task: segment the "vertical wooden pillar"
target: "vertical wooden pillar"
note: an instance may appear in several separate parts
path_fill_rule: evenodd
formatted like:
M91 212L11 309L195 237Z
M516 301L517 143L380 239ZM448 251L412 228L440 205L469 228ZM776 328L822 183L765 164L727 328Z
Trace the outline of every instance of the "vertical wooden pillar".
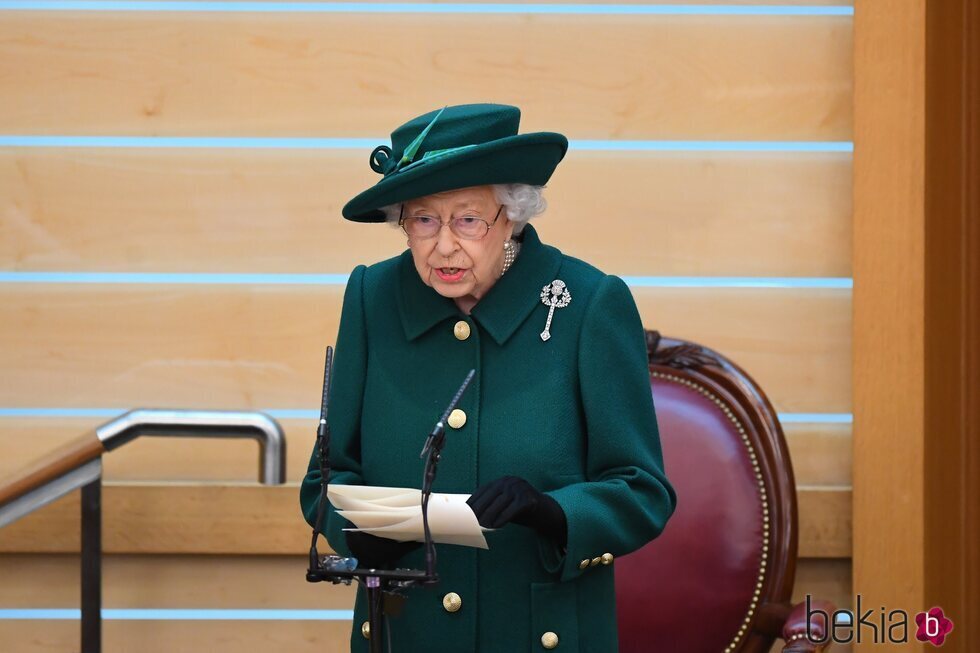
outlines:
M854 456L853 503L853 589L864 605L920 610L925 598L924 540L926 435L925 430L925 100L926 0L858 0L855 4L854 306L853 318Z
M925 455L925 598L927 606L941 605L956 625L942 650L964 653L980 650L980 492L980 0L929 1L926 19L926 259L925 332L926 336Z
M854 366L854 521L853 588L867 608L901 609L912 613L940 605L956 625L942 650L966 653L979 650L980 534L980 380L980 272L980 18L977 0L857 0L855 11ZM866 641L855 650L923 650L921 645L884 646Z

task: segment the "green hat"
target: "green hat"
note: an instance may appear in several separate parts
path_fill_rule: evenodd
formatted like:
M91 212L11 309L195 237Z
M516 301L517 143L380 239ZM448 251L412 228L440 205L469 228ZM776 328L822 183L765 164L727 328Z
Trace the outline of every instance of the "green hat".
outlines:
M380 145L370 155L371 169L384 176L380 181L348 202L343 209L343 217L358 222L383 222L385 217L380 207L444 191L488 184L523 183L544 186L567 151L568 142L565 136L551 132L539 132L517 135L521 110L514 106L498 104L469 104L448 107L416 117L391 133L391 147Z

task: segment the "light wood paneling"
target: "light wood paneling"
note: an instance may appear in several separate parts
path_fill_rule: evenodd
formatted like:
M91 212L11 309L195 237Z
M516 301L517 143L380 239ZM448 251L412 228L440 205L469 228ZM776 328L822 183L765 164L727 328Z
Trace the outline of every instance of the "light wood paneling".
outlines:
M736 138L849 140L851 132L851 18L581 16L362 14L175 14L8 12L0 25L0 121L6 133L29 134L321 136L382 137L414 115L448 104L492 100L517 104L525 111L524 131L553 130L578 138Z
M405 248L401 230L348 222L339 217L342 204L379 178L367 168L367 151L212 151L0 149L0 268L16 270L348 273L356 264L381 260ZM850 154L721 154L572 152L547 186L548 212L536 222L547 241L612 273L628 275L850 276Z
M850 557L852 548L851 536L852 524L851 491L849 487L799 487L797 492L799 516L799 557L836 558Z
M820 5L853 6L853 0L781 0L780 5L801 5L805 6ZM772 5L772 1L756 0L714 0L710 5ZM426 4L458 4L483 3L483 0L435 0ZM705 0L673 0L669 5L703 5ZM615 3L628 5L639 4L650 4L649 0L623 0ZM566 4L565 0L545 0L534 4ZM386 2L385 4L412 3L416 0L394 0L394 2ZM374 0L355 0L355 3L374 3ZM272 0L272 2L288 2L292 0ZM216 0L220 2L232 2L236 0Z
M103 491L103 547L107 553L177 553L288 554L308 550L311 531L300 513L298 486L292 484L274 487L240 484L173 483L169 484L107 484ZM804 557L844 557L850 554L850 489L806 488L799 491L800 519L800 555ZM78 493L74 493L0 530L0 552L31 552L64 553L78 550L79 524Z
M302 556L106 555L103 568L104 606L114 608L152 608L175 609L191 607L205 609L236 608L277 609L348 609L352 607L354 591L352 587L307 583L304 576L308 561ZM6 608L62 608L76 605L78 598L78 556L67 554L2 554L0 558L0 575L6 580L0 587L0 605ZM804 601L807 594L833 601L839 607L849 607L853 601L850 592L850 564L848 559L824 559L802 558L798 563L792 601Z
M854 248L855 301L854 308L854 589L875 603L913 608L926 604L925 510L925 452L931 435L925 431L925 274L925 88L926 0L861 0L856 3L855 34L856 125Z
M850 356L850 290L775 290L771 289L725 290L662 288L634 288L633 292L646 328L658 329L664 336L675 336L703 344L724 353L749 373L764 389L779 412L849 412L851 404L849 376Z
M105 555L103 567L103 605L108 608L293 609L351 609L355 588L327 583L309 583L304 579L309 559L298 552L294 555L249 556L245 555ZM0 558L0 608L63 608L77 605L79 589L79 556L71 554L2 554Z
M0 287L0 365L5 372L0 383L0 395L7 406L249 408L318 408L323 348L335 340L343 286L129 286L16 284ZM713 289L635 288L634 293L645 325L670 336L679 335L725 352L758 380L779 410L794 412L847 412L850 407L850 291L844 290Z
M301 577L307 562L301 557L129 556L107 556L104 565L104 602L107 607L164 608L251 608L348 609L352 604L353 589L322 584L310 585ZM275 636L280 651L345 651L349 622L313 624L314 633L286 622L264 622L266 631L255 641L238 639L240 622L208 622L188 631L185 639L165 641L173 648L157 649L153 639L161 630L189 624L175 621L171 626L143 623L147 640L134 648L124 647L128 640L106 650L172 651L177 650L225 650L224 639L239 645L238 653L263 653L270 650L268 638ZM0 557L0 606L18 608L61 608L77 605L77 557L64 555L4 555ZM804 601L806 594L833 601L838 607L851 607L849 560L802 559L798 562L793 602ZM14 622L0 622L6 643L19 653L53 650L73 650L78 641L77 622L30 621ZM121 637L116 627L120 622L106 622L106 636ZM849 652L850 646L834 645L834 650ZM778 641L773 650L778 653L782 647ZM130 625L136 631L138 621Z
M103 459L105 478L110 481L254 481L257 477L257 445L251 441L145 437L114 451ZM798 486L846 486L851 482L851 441L849 425L791 424L784 426ZM30 462L55 450L79 434L96 427L110 419L0 418L0 481L11 476ZM304 475L315 437L315 420L286 419L280 420L287 437L287 478L297 483Z
M201 481L252 482L258 479L258 445L254 440L240 439L223 440L168 437L143 437L103 457L103 477L109 481ZM81 433L108 422L111 418L89 419L37 418L0 418L0 481L11 476L33 460L48 455ZM287 419L279 421L287 437L287 479L297 483L304 476L315 439L316 420Z
M102 650L109 652L172 653L196 653L201 650L210 653L267 653L271 651L288 651L292 653L346 653L350 650L349 639L351 625L348 621L105 621L102 628ZM79 621L7 621L0 624L6 646L18 653L47 653L53 651L77 651L79 642Z
M852 477L852 429L850 424L801 424L794 423L782 425L790 451L797 486L850 486Z

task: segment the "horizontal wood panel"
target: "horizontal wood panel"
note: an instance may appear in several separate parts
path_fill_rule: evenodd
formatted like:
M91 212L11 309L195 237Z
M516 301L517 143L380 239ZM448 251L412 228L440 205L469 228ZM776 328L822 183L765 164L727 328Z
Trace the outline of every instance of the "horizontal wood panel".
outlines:
M298 553L294 555L199 555L113 554L105 556L103 567L103 605L108 608L213 609L351 609L355 588L327 583L309 583L304 579L309 557ZM1 554L0 559L0 608L63 608L77 605L79 588L78 570L79 558L77 554Z
M103 605L110 608L291 609L349 609L353 603L354 588L326 583L311 584L304 581L308 560L302 556L129 555L105 555L103 567ZM63 608L77 605L79 556L70 554L0 554L0 576L6 581L0 585L0 608ZM804 601L807 594L833 601L839 608L852 605L850 587L850 560L802 558L798 562L793 602Z
M352 223L339 217L344 203L379 178L367 168L367 151L303 151L0 149L0 269L19 270L316 273L346 273L359 263L384 259L405 248L401 230ZM702 154L645 152L579 152L571 151L544 192L550 209L535 222L545 240L612 273L627 275L850 276L851 162L850 154Z
M301 576L307 563L302 557L132 556L108 555L104 561L103 603L108 607L199 608L258 608L347 609L353 604L353 589L323 584L308 584ZM77 557L65 555L0 555L0 576L6 580L0 587L0 606L8 608L61 608L77 605ZM850 561L846 559L802 559L798 563L793 602L803 602L807 594L834 602L840 608L852 606ZM74 650L78 641L77 622L0 622L6 644L19 653L52 650ZM318 624L314 638L302 629L294 630L288 622L264 622L267 630L275 634L284 651L345 651L348 623ZM242 622L215 622L202 629L189 631L186 641L168 643L176 646L161 651L227 650L213 647L228 637L240 646L239 653L266 653L271 648L265 639L238 641L237 633ZM152 636L132 647L106 645L106 651L119 650L156 651ZM155 635L161 624L150 624L144 636ZM120 622L105 622L107 636ZM850 651L850 646L835 645L833 650ZM782 651L778 641L773 652Z
M103 456L103 474L106 481L197 481L252 482L258 479L259 459L259 445L252 439L211 439L168 437L143 437ZM107 422L110 418L88 419L8 418L0 420L0 481L14 474L33 460L50 454L78 435ZM298 483L305 474L315 439L316 420L278 420L286 435L287 480Z
M312 408L319 407L323 348L335 341L343 286L124 286L27 284L0 286L0 394L4 406L225 408L230 409ZM756 378L781 412L847 412L850 408L850 291L841 290L713 289L635 288L634 292L645 326L696 341L724 352Z
M811 424L795 423L782 425L789 448L797 486L851 486L853 469L852 458L852 426L848 424Z
M520 15L314 14L91 13L7 12L0 24L0 123L5 133L28 134L330 136L382 137L414 115L448 104L493 100L522 106L525 131L554 130L579 138L732 138L849 140L851 135L852 57L852 19L845 17L815 18Z
M799 545L798 555L802 557L825 558L837 558L850 557L852 550L852 520L851 491L850 487L813 487L803 486L797 490L799 518Z
M267 653L271 651L288 651L292 653L345 653L350 651L349 637L352 624L348 621L139 621L105 621L102 627L102 650L109 652L172 653L196 653L200 651L211 653ZM9 621L0 623L6 647L18 653L37 653L53 651L77 651L79 643L79 621Z
M818 6L822 5L853 6L853 0L781 0L778 6ZM735 6L744 5L772 5L772 1L760 0L713 0L711 5ZM484 0L433 0L425 4L485 4ZM672 0L669 5L705 5L704 0ZM623 0L614 3L618 5L650 5L649 0ZM545 0L533 4L568 4L566 0ZM383 4L413 4L416 0L394 0ZM353 4L377 4L376 0L354 0ZM270 0L274 2L290 2L293 0ZM237 0L216 0L220 2L234 2ZM603 3L592 2L583 4L599 5ZM496 4L512 4L500 2Z
M253 485L203 484L107 484L103 491L103 549L109 553L217 553L283 555L308 550L311 530L301 517L297 485L270 487ZM800 520L800 557L848 557L850 553L850 489L804 489L799 492ZM0 553L26 552L66 553L79 550L78 496L76 492L0 530Z
M110 481L254 481L257 477L257 444L252 441L144 437L103 457L104 477ZM784 426L798 485L841 486L851 484L851 438L849 425L793 424ZM11 476L32 461L49 454L78 435L105 423L109 419L85 419L9 418L0 420L0 481ZM287 437L287 479L298 483L305 473L315 437L315 420L290 420L280 420Z

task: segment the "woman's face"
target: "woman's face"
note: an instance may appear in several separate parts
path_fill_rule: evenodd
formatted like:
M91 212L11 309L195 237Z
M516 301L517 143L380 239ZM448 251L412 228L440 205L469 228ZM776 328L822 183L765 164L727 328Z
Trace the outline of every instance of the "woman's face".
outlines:
M403 218L425 218L441 221L444 225L435 236L425 239L410 235L408 242L417 271L424 283L442 295L454 299L462 306L471 306L486 294L502 273L504 256L503 244L513 234L514 224L506 217L506 211L501 209L490 186L479 186L443 192L404 202ZM482 238L474 240L463 239L449 228L451 218L480 218L493 225Z

